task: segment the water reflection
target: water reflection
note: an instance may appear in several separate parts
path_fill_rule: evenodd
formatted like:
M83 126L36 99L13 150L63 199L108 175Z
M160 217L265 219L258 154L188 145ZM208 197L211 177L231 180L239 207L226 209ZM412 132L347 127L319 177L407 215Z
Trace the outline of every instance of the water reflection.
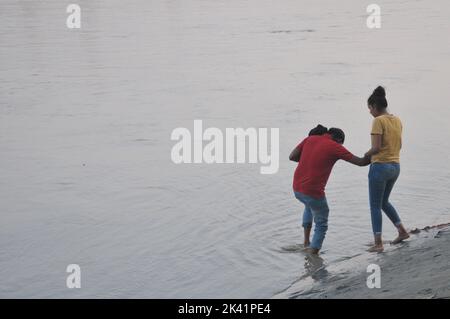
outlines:
M314 281L322 281L326 279L328 277L329 273L326 268L326 265L323 258L317 255L311 254L306 254L305 259L304 267L306 275L311 277Z

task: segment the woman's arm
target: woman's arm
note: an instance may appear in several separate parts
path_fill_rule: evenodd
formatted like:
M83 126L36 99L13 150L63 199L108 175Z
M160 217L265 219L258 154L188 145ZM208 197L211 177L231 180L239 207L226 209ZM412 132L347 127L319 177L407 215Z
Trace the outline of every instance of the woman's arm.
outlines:
M370 157L380 152L381 151L382 139L382 135L380 134L372 134L371 137L371 142L372 146L370 150L367 153L366 151L365 158L366 156Z

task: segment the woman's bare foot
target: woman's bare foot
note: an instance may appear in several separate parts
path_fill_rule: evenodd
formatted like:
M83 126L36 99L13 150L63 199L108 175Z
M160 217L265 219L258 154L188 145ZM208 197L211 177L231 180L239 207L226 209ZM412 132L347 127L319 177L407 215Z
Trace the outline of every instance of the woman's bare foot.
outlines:
M374 245L367 250L369 252L375 252L380 253L384 251L384 249L383 245Z
M374 235L374 245L367 250L369 252L376 252L378 253L383 252L384 248L383 246L383 242L381 233L378 233Z
M394 239L391 243L391 245L394 245L399 243L409 238L411 236L406 232L402 233L399 233L398 237Z

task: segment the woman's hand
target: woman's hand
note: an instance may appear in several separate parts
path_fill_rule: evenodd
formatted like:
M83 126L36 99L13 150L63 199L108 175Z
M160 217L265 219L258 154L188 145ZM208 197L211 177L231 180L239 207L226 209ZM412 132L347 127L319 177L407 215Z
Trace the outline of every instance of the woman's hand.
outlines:
M372 134L371 137L371 142L372 146L370 150L369 151L365 153L365 158L366 156L370 157L380 152L381 151L382 141L382 135L380 134Z

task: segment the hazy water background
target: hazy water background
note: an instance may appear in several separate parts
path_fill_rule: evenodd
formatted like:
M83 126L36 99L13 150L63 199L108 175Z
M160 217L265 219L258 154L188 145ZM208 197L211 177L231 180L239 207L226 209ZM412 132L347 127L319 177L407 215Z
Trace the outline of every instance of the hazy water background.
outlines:
M303 207L292 196L291 185L295 165L287 160L290 151L316 123L343 128L347 133L346 147L360 156L369 148L371 119L365 101L377 84L385 84L392 113L399 115L405 124L401 175L392 198L408 228L450 221L449 107L450 7L447 1L376 1L382 8L382 29L373 30L366 28L366 4L359 1L237 0L225 1L122 1L114 0L78 1L82 9L82 29L66 29L66 3L59 1L1 1L0 8L0 297L151 297L155 298L226 297L271 297L304 273L302 254L280 254L280 247L301 242L300 219ZM277 175L259 175L259 165L175 165L170 161L171 131L177 127L193 128L193 119L202 119L205 127L280 127L280 169ZM330 227L322 256L329 265L344 257L363 252L371 238L367 193L367 169L338 162L326 188L331 209ZM65 288L66 265L78 263L82 270L82 289L72 290ZM384 218L385 239L394 236L394 230Z

